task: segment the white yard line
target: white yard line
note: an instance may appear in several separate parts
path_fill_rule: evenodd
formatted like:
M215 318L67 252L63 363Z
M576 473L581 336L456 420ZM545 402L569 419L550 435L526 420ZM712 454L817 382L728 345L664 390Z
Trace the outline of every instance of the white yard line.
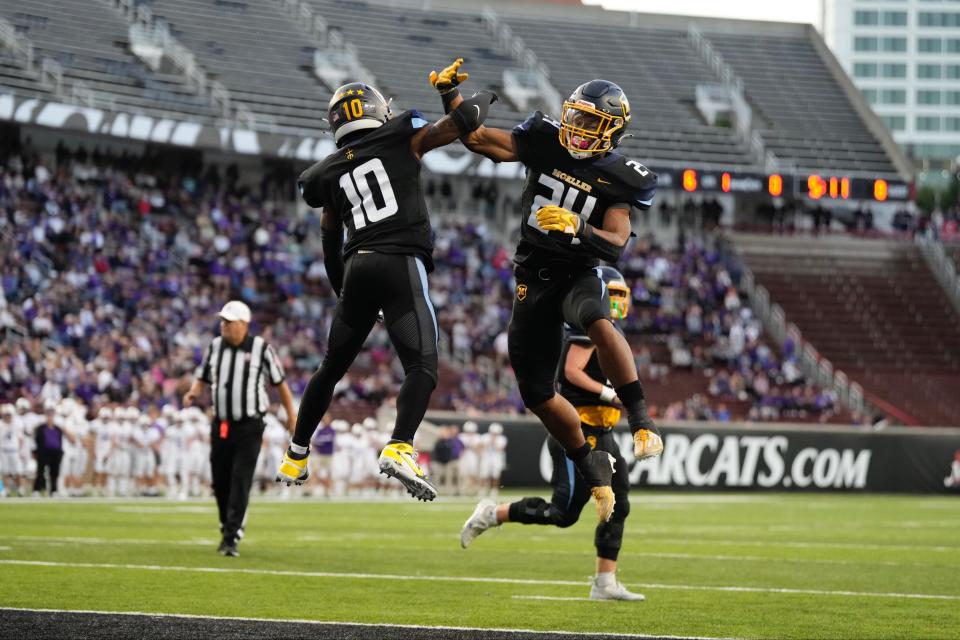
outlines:
M463 631L528 634L538 635L549 634L575 637L657 639L662 638L672 640L733 640L700 636L677 636L657 634L612 633L600 632L577 632L557 630L518 629L429 625L327 621L293 619L258 618L231 616L207 616L188 614L180 614L145 612L86 610L72 610L0 607L0 611L20 611L44 613L94 614L122 616L144 616L179 619L202 620L223 620L253 622L288 623L307 624L321 626L345 626L378 629L393 629Z
M538 595L512 595L511 599L533 600L556 601L575 601L598 602L612 602L609 600L592 600L587 597L562 597Z
M815 564L867 566L916 567L929 567L955 570L957 566L915 562L905 562L893 560L858 560L811 558L789 558L769 556L726 554L703 554L676 552L648 552L622 551L621 556L671 560L750 562L799 564ZM156 539L46 536L0 536L0 540L17 541L48 546L91 545L163 545L213 547L218 541L214 539L197 538L186 540ZM297 537L297 542L311 542L378 541L382 539L402 540L411 537L404 534L351 533L340 535L302 535ZM582 551L546 550L530 549L523 553L543 555L581 555ZM420 537L455 541L455 537L447 534L434 534ZM417 549L435 549L435 546L407 546L408 550ZM543 541L552 539L541 536L530 539ZM372 548L383 549L393 548L385 545L379 545ZM718 544L726 542L743 543L740 541L712 541ZM930 550L940 551L948 548L935 547ZM9 546L0 546L0 550L10 550Z
M197 567L103 563L83 563L2 559L0 565L11 565L66 568L116 569L131 570L208 573L349 579L361 579L407 581L423 581L528 585L571 586L588 586L588 581L551 580L485 577L381 574L363 573L327 572L211 567ZM792 588L698 585L647 583L631 583L627 586L651 589L761 593L795 594L850 597L868 597L960 601L960 595L931 594L888 592L868 592L841 590L800 589Z

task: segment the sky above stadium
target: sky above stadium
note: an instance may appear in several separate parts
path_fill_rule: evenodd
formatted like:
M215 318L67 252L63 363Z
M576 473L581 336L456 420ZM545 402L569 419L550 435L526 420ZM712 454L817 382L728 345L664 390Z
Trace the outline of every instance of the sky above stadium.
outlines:
M585 5L600 5L607 9L636 11L646 13L659 13L775 21L809 23L819 25L820 3L816 0L795 0L791 2L759 2L755 0L726 0L722 2L715 0L676 0L666 5L660 0L582 0Z

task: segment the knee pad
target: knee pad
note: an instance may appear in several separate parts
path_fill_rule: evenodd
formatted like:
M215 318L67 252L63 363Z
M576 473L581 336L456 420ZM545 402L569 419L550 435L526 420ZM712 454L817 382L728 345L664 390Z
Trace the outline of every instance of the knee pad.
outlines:
M616 560L621 547L624 527L624 521L613 516L609 522L599 524L596 529L595 538L595 545L597 549L599 557Z
M630 512L630 504L626 495L616 495L616 502L614 507L614 511L611 517L611 520L618 520L622 522L627 518Z
M509 517L511 521L527 524L545 524L557 526L570 526L561 524L564 519L564 513L550 503L539 497L528 497L511 504L509 508Z

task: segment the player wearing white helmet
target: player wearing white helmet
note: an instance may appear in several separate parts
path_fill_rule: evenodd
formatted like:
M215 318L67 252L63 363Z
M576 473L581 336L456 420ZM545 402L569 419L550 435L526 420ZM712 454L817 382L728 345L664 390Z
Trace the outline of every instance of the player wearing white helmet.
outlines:
M132 447L132 475L136 484L136 490L141 495L150 495L155 492L154 481L157 466L156 453L160 438L158 430L154 428L154 421L147 415L141 415L136 420L131 437Z
M503 432L503 426L499 423L491 423L487 432L481 436L480 477L481 490L487 495L492 496L498 495L500 484L500 477L506 465L506 455L507 439Z
M276 470L282 462L286 446L289 440L289 433L281 420L272 411L264 415L265 426L262 438L261 452L257 462L256 478L262 492L266 492L271 485L276 485L274 481Z
M181 492L181 487L184 483L184 479L179 473L181 464L185 454L183 425L185 417L183 411L177 410L170 405L165 405L164 409L169 407L173 410L164 414L167 418L168 423L164 430L163 438L160 447L160 472L165 486L166 496L176 496Z
M311 449L314 455L309 460L312 486L319 488L319 494L327 498L331 495L333 487L333 480L332 476L335 442L337 437L328 415L323 420L311 437Z
M481 441L477 423L471 420L464 422L462 432L459 437L464 447L460 457L459 467L460 475L460 495L476 495L479 487Z
M70 397L61 401L57 411L64 430L72 435L73 439L68 439L64 441L63 482L64 494L69 495L82 495L89 462L89 425L85 415L85 408Z
M333 494L339 496L345 495L350 478L351 466L350 458L353 448L353 437L350 431L350 425L346 420L339 419L332 421L332 426L335 432L335 446L332 466Z
M16 411L13 405L5 404L0 407L0 467L6 494L20 495L25 489L26 476L24 475L22 461L20 457L21 443L23 436L19 422L16 418Z
M100 408L95 419L91 425L91 430L93 434L94 480L94 489L96 493L103 494L106 490L109 471L110 454L113 448L115 410L108 405Z

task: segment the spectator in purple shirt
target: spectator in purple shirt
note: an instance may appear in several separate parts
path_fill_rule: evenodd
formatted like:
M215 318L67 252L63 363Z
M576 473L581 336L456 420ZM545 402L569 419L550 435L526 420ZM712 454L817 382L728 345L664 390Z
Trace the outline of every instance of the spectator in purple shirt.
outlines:
M35 431L37 470L34 485L34 493L41 493L49 486L49 495L53 496L56 492L60 466L63 455L63 437L72 437L65 433L61 427L55 423L55 412L53 406L47 406L45 413L46 422L37 427Z
M310 464L315 466L313 474L318 480L323 496L330 497L332 489L332 464L335 440L335 432L327 416L315 431L311 438L311 447L313 454Z

